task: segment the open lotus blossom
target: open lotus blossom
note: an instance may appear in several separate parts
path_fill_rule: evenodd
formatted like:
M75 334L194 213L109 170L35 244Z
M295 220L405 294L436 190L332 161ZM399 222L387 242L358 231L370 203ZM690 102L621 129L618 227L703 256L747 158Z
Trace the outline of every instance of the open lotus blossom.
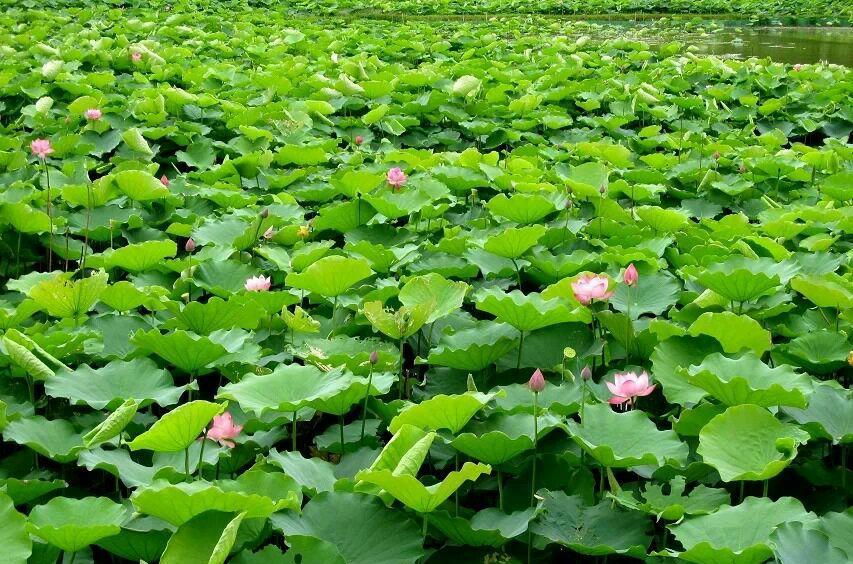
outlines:
M31 142L30 148L33 154L37 156L41 159L45 159L48 155L54 152L54 150L51 146L49 139L37 139Z
M610 280L607 275L595 275L585 274L571 283L574 296L581 304L588 305L594 299L607 299L611 297L614 292L608 291Z
M530 378L528 382L528 386L530 390L537 393L542 391L544 389L546 382L543 374L540 369L537 368L534 372Z
M230 440L237 437L243 429L243 425L235 425L230 411L214 417L212 426L206 433L206 438L216 441L221 445L233 448L236 446L234 442Z
M247 279L244 286L247 291L257 292L262 291L266 291L270 289L271 283L271 278L267 278L262 275L260 276L254 276Z
M623 275L623 280L627 286L632 286L638 283L639 276L638 271L632 262L626 269Z
M793 70L796 72L800 72L798 71L802 70L803 66L802 64L795 64L794 66L793 64Z
M170 185L170 181L168 177L165 174L161 176L160 180L163 185L167 187Z
M619 373L615 374L615 382L606 382L607 387L613 395L608 402L615 405L620 405L626 403L632 404L637 397L647 396L653 392L657 385L649 383L649 375L644 371L639 375L633 372Z
M264 231L263 236L262 234L263 238L268 240L274 237L276 233L276 230L271 226Z
M131 54L131 58L134 62L138 62L141 61L142 57L142 53L138 52L134 52Z
M94 108L92 109L88 109L84 112L84 116L87 120L94 121L100 120L102 117L102 110Z
M389 170L387 174L387 183L395 189L398 189L404 185L407 181L407 177L405 173L398 167L394 167Z

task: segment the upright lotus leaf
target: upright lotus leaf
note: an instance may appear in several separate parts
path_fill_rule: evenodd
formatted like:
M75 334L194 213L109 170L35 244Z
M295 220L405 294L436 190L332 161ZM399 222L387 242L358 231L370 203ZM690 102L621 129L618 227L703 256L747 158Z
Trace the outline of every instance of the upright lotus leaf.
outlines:
M820 520L820 530L828 536L832 545L844 551L848 556L853 555L853 539L850 537L849 532L853 523L853 509L848 507L845 511L837 512L830 512L823 514Z
M21 505L29 503L51 493L68 487L68 483L60 479L34 479L26 478L22 479L18 478L9 477L0 479L0 491L12 499L14 505Z
M320 458L305 458L298 452L280 452L271 448L266 458L269 463L279 466L286 475L294 479L309 496L314 497L321 492L332 491L337 478L334 473L334 465L327 461Z
M430 273L413 277L406 282L399 292L398 299L404 306L413 307L417 305L431 305L426 323L431 323L461 308L465 296L469 288L468 284L462 281L450 281L437 273Z
M80 499L57 497L45 504L34 507L29 516L28 531L66 552L76 552L102 539L119 533L121 524L127 516L127 508L104 497L88 497Z
M771 354L775 362L779 364L791 364L801 367L810 374L830 374L841 368L846 364L849 351L846 335L840 332L824 330L810 332L804 335L799 336L785 344L774 347Z
M240 525L247 513L243 512L238 514L215 511L209 511L196 516L183 524L173 533L159 562L163 564L179 564L187 562L197 562L201 564L224 564L235 542Z
M100 271L92 275L75 281L71 281L63 277L57 277L45 280L39 283L28 292L29 297L50 315L56 317L78 319L88 312L98 301L101 294L106 288L108 279L105 272Z
M604 466L610 468L626 468L634 466L647 465L658 467L666 465L685 466L689 450L687 444L683 443L673 431L659 431L645 412L635 410L617 414L608 404L594 404L585 407L583 420L580 424L570 420L568 424L574 440Z
M246 279L259 274L256 268L246 263L224 260L209 260L197 266L193 278L193 282L200 287L220 297L229 297L233 294L244 290Z
M556 211L555 203L550 199L538 194L517 193L509 197L501 192L487 203L487 208L495 215L523 225L534 224Z
M800 409L789 407L783 408L784 413L790 417L808 431L812 437L831 440L835 444L853 442L853 393L849 389L845 389L832 382L815 385L806 409Z
M814 514L807 512L799 500L789 497L783 497L775 501L765 498L748 497L738 506L725 506L712 514L687 518L679 524L668 526L672 533L684 548L683 552L668 551L668 555L698 564L705 564L709 562L725 562L735 564L761 564L773 556L771 534L784 522L800 522L808 526L816 525L817 520Z
M163 406L176 404L184 391L184 387L175 387L171 377L165 370L159 369L153 361L147 358L139 358L128 361L114 360L101 368L93 369L84 363L74 370L61 370L44 384L47 395L68 399L71 404L85 404L95 409L114 409L121 404L123 399L133 399L143 407L153 403Z
M54 371L35 354L29 350L24 346L4 335L0 341L10 361L23 370L35 381L44 381L54 376Z
M135 415L140 404L135 399L129 399L122 404L102 422L89 432L83 436L84 446L88 448L109 440L119 435L124 428L129 424Z
M0 492L0 544L3 548L3 560L10 563L19 562L26 562L32 551L32 542L27 531L27 518L15 510L13 499L4 493Z
M786 522L776 528L770 538L774 548L774 553L779 564L798 564L806 562L819 562L823 564L846 564L850 562L847 553L832 545L828 536L821 531L807 527L799 522Z
M684 405L691 405L697 403L708 394L702 389L689 383L687 369L692 365L701 363L705 357L721 351L721 347L716 340L706 336L697 337L683 336L676 336L665 340L656 345L655 349L651 356L652 368L656 380L661 384L663 393L669 402Z
M136 309L143 305L148 309L152 310L160 308L158 301L159 296L164 295L168 292L162 286L150 286L144 289L139 289L133 283L123 280L109 285L101 295L100 300L103 303L119 312L125 312Z
M632 492L624 489L609 494L612 498L625 507L653 515L658 519L664 519L670 521L679 521L686 515L703 515L712 513L721 507L730 503L730 497L726 490L719 488L709 488L703 484L697 485L689 494L684 495L686 481L683 476L677 476L669 482L669 492L664 494L664 486L648 482L643 491Z
M434 431L445 428L454 434L464 427L472 417L493 399L496 395L470 391L462 394L452 395L438 394L417 404L411 404L403 408L391 421L388 428L391 433L395 433L405 425L410 425L429 431Z
M432 304L420 304L413 306L403 306L395 312L385 309L381 301L372 301L364 304L363 309L365 316L374 328L393 339L398 340L409 337L418 331L427 321L432 310Z
M348 170L343 175L338 178L331 178L330 183L337 188L343 194L351 198L355 198L360 194L364 194L371 191L384 181L383 175L363 170Z
M801 275L791 280L791 287L819 307L827 307L842 310L853 308L853 288L848 280L834 273L827 273L822 275Z
M634 319L646 314L660 315L677 303L681 287L675 278L668 274L658 272L644 275L634 287L619 283L609 301L616 310L621 312L630 313Z
M783 262L778 262L768 258L753 259L741 258L731 258L723 262L719 262L693 273L698 282L731 302L746 302L774 292L779 286L788 282L797 272L799 268L795 263Z
M313 319L301 306L295 306L293 313L286 309L282 309L281 315L284 322L291 331L301 333L318 333L320 329L320 322Z
M533 448L534 423L533 414L520 412L512 414L495 413L483 421L474 421L465 426L450 442L455 449L479 461L492 465L500 465ZM548 412L539 415L537 420L538 432L537 436L540 440L556 428L565 428L560 417Z
M518 347L518 332L509 324L490 322L479 322L472 327L464 329L450 335L444 335L437 346L430 350L428 361L430 365L445 366L461 370L480 371L494 363L510 351Z
M507 294L496 288L490 288L478 292L476 296L476 308L496 316L499 321L508 323L520 331L527 332L556 324L582 320L582 314L578 315L561 300L557 299L545 299L537 293L524 294L517 289Z
M634 209L634 213L645 223L651 227L656 234L663 233L672 233L681 229L689 222L687 215L678 209L672 208L663 208L655 206L641 206Z
M169 189L158 179L149 173L141 170L126 170L110 175L115 186L124 194L133 200L143 202L162 199L170 195Z
M647 517L641 513L626 511L605 500L596 505L587 505L580 496L570 496L560 491L540 490L537 495L543 499L541 513L531 525L535 546L542 548L551 543L557 543L581 554L592 555L622 554L640 558L644 556L652 538L647 533L650 523Z
M710 335L720 342L724 351L730 353L738 353L745 349L751 350L760 355L769 350L771 346L771 332L763 328L759 322L748 316L740 315L730 312L707 312L698 317L688 329L689 334L694 336L703 335Z
M388 470L397 475L405 474L415 475L428 454L435 437L435 433L425 431L412 425L403 424L385 446L379 455L369 468L370 471Z
M210 337L197 335L180 329L163 334L157 329L153 329L147 332L141 331L136 332L131 339L135 345L162 358L172 365L189 374L202 374L210 371L210 365L230 353L222 344L213 341Z
M540 410L545 410L565 417L576 413L580 408L584 392L579 379L574 382L564 381L557 385L547 385L537 396L537 405ZM499 392L496 396L496 406L498 410L511 414L522 413L534 413L533 397L527 384L522 383L498 387Z
M255 329L265 314L263 308L253 300L243 300L235 298L226 301L218 297L213 297L205 303L193 301L183 306L176 302L170 301L165 303L166 308L175 316L164 325L168 328L175 328L191 331L200 335L207 335L218 330L229 329L236 327L244 329Z
M572 166L565 180L567 186L571 188L573 193L579 197L584 198L597 198L601 197L600 190L603 186L607 190L608 184L609 170L605 165L599 162L588 162L576 166Z
M355 284L371 276L373 272L367 260L331 255L323 258L315 262L299 273L292 272L287 275L285 283L290 286L319 294L325 297L336 297L346 292Z
M479 511L468 519L461 516L454 516L450 512L440 510L430 513L429 523L431 527L439 530L451 543L463 546L488 546L497 548L505 544L510 540L519 536L527 530L530 522L538 512L536 508L529 508L507 514L494 507Z
M135 438L128 445L131 450L147 449L157 452L175 452L184 450L196 440L213 418L225 409L225 405L201 400L197 400L183 404L164 415L147 430Z
M376 485L411 509L420 513L428 513L434 510L447 499L467 481L473 481L483 474L488 474L492 471L489 465L478 463L466 462L460 470L451 472L441 481L430 486L424 486L413 474L397 474L388 469L376 470L367 469L360 472L356 475L356 479Z
M132 459L129 451L123 448L119 448L108 450L98 447L79 452L78 465L89 470L100 469L117 477L129 488L151 485L154 480L159 468L148 466L138 463Z
M293 549L304 554L324 554L318 561L351 564L414 564L424 555L423 540L418 527L405 513L390 509L371 496L357 493L325 492L310 500L300 515L290 512L277 513L271 517L273 527L282 532ZM345 528L339 525L346 522Z
M3 439L25 446L45 456L62 463L69 462L75 459L78 451L82 448L81 443L82 436L68 421L63 419L49 420L41 416L30 416L10 421L3 432Z
M174 257L177 252L177 244L171 240L153 240L128 245L123 247L105 252L102 257L93 256L88 260L102 258L102 265L109 269L117 267L129 272L136 273L152 269L162 264L165 259Z
M513 227L508 228L497 234L490 236L486 241L483 246L486 251L505 258L514 260L519 258L531 248L537 244L540 238L547 232L547 228L542 225L533 225L519 228Z
M808 441L810 434L794 425L781 422L763 407L748 404L730 407L723 413L713 418L700 432L697 452L705 462L715 468L723 481L748 480L756 481L769 479L780 473L797 455L797 447Z
M705 390L712 396L727 405L753 404L766 407L782 405L805 408L813 389L812 379L808 375L796 373L790 366L784 365L771 368L765 364L751 351L737 358L729 358L719 353L707 356L701 364L688 367L689 383Z

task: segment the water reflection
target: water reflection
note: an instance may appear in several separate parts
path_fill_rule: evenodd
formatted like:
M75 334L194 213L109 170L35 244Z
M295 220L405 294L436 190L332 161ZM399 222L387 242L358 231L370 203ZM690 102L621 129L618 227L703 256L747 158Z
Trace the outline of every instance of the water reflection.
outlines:
M762 58L768 57L775 61L794 64L799 63L811 63L822 61L853 67L853 28L812 28L741 28L734 30L724 29L714 33L706 33L695 35L688 34L683 40L696 46L699 53L719 55L731 55L740 58L755 57Z

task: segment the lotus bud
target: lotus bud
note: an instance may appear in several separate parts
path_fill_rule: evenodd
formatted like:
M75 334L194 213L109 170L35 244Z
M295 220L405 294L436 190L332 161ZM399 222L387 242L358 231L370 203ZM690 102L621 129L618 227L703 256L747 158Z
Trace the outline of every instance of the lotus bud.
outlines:
M532 391L536 393L540 392L544 389L545 385L545 381L544 376L540 369L537 368L534 372L530 378L528 382L528 386Z
M190 238L186 241L185 246L185 251L190 253L194 251L195 250L197 246L193 239L191 238Z
M607 188L603 185L601 185L599 189L599 194L602 195L605 193L606 189Z
M712 157L714 160L718 160L719 159L721 155L719 151L715 151L712 155Z
M629 286L633 286L637 284L639 276L636 267L631 263L626 269L623 275L623 279L625 283Z
M565 209L571 209L573 205L573 203L571 199L567 199L564 204Z
M263 238L268 240L273 238L276 234L276 230L271 226L267 228L263 234Z
M592 372L589 366L588 365L583 367L581 371L581 378L584 380L590 380L592 377Z
M739 167L739 171L742 175L743 174L748 171L747 170L746 166L743 164L742 163Z
M369 360L372 365L376 365L378 362L378 354L375 350L370 353Z
M260 217L264 219L265 219L269 216L269 212L268 208L264 208L260 213Z
M356 145L359 146L363 143L364 139L363 136L359 135L357 135L354 140Z
M181 294L181 299L187 304L190 298L190 294L188 292L184 292L186 293Z
M161 176L160 180L163 185L167 187L170 185L170 181L168 177L165 174Z

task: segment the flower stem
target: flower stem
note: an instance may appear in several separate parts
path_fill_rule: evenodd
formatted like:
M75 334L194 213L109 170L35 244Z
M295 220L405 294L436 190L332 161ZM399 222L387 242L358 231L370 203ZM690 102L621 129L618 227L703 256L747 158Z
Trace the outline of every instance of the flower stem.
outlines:
M534 408L534 423L533 446L534 451L533 454L533 458L531 480L531 506L533 506L535 502L537 458L538 442L538 392L534 392L534 400L533 404Z
M343 413L340 417L340 433L341 455L342 459L344 455L345 444L344 435L344 418Z
M768 495L769 484L769 480L765 479L763 482L763 489L762 496L766 498Z
M365 429L367 412L367 403L372 383L372 373L373 369L371 364L369 374L367 388L363 402L363 409L361 430L360 437L360 441L363 441L365 433Z
M298 410L294 410L292 420L291 434L292 444L292 451L296 453L297 447L297 432L296 434L297 416Z
M504 504L503 503L503 491L502 478L502 474L501 470L497 470L498 494L498 507L500 511L503 511Z
M52 271L52 256L53 232L52 199L49 173L46 164L46 160L42 158L42 164L46 179L47 200L46 205L47 213L49 220L49 227L50 229L48 251L48 272Z
M203 479L202 471L203 459L206 441L207 440L206 433L206 427L203 431L200 452L198 462L197 472L197 476L199 479Z
M520 340L518 350L517 361L517 365L516 369L519 370L521 361L523 345L524 343L524 331L520 331Z
M190 472L189 451L189 447L188 447L184 449L184 453L185 471L186 481L189 482L191 476Z

